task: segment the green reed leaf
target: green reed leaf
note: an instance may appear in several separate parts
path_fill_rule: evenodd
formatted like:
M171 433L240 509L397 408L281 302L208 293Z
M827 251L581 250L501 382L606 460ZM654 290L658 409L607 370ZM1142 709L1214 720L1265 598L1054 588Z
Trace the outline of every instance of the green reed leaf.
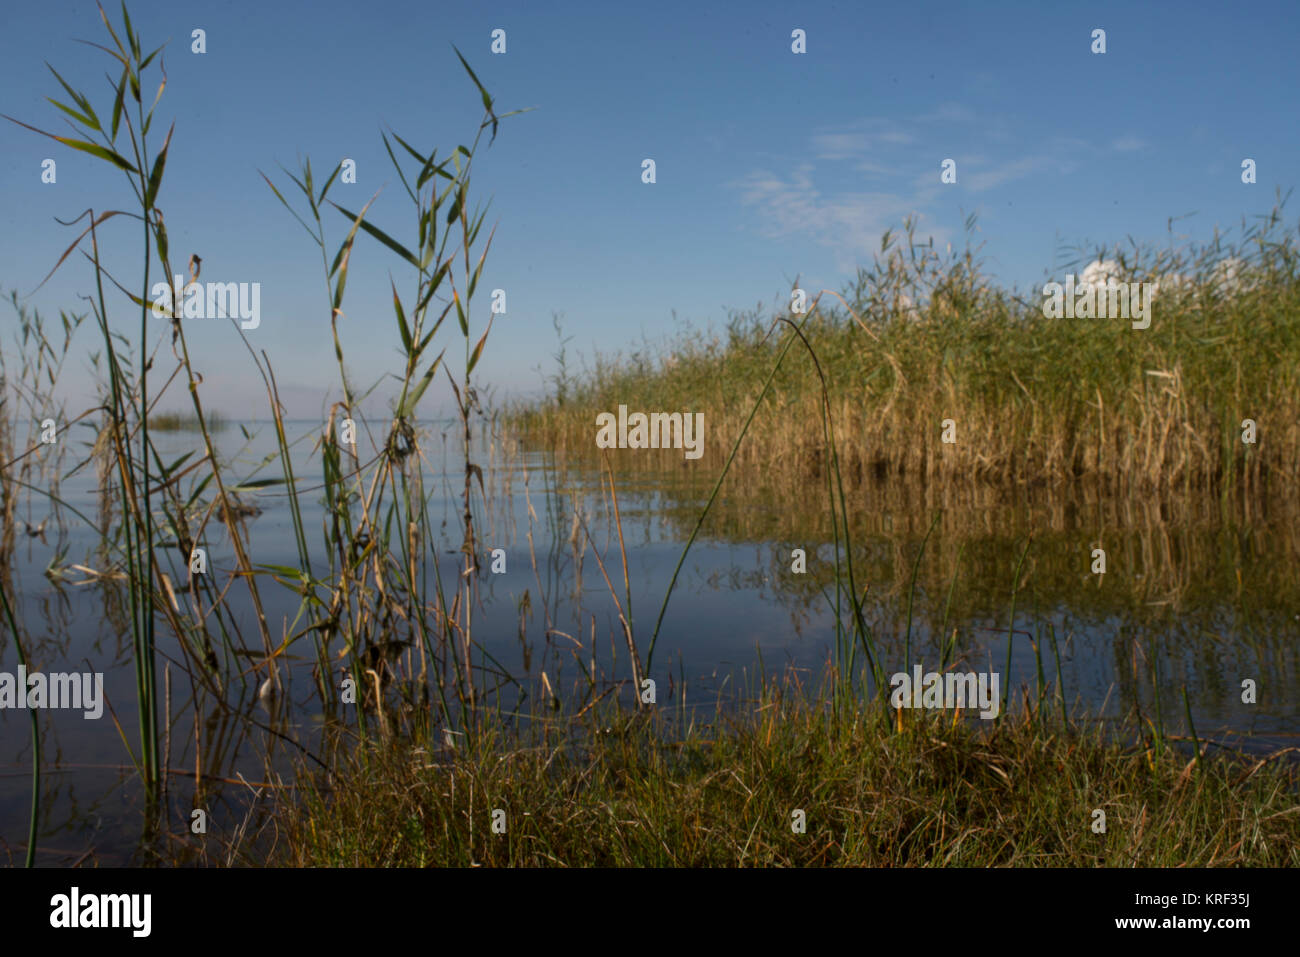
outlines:
M406 356L410 356L412 352L412 341L411 332L395 285L390 278L390 283L392 290L394 310L398 321L399 330Z
M409 394L399 410L399 415L407 416L413 413L417 404L436 374L445 353L445 349L432 363L421 379Z
M116 87L116 94L111 119L111 128L110 141L115 141L119 127L122 111L129 67L124 66L122 76Z
M152 209L160 186L165 166L170 141L176 124L174 122L168 132L163 145L156 157L148 182L145 194L145 209Z
M471 373L479 360L492 326L492 319L489 319L489 323L487 328L473 351L466 370L467 377Z
M50 97L45 98L56 107L64 112L83 125L89 128L94 128L94 124L90 118L74 110L62 103Z
M364 215L378 194L377 192L356 217L350 230L344 242L340 247L329 273L331 277L338 271L339 275L336 286L333 308L337 311L341 304L347 276L348 264L358 228L362 226Z
M115 151L106 148L93 143L58 136L52 137L67 146L90 154L110 162L127 172L134 174L138 173L136 167Z
M356 223L369 234L392 250L418 269L420 264L415 256L402 245L378 228L365 221L355 217L344 208L331 201L333 206L346 216L356 219Z
M313 239L319 244L320 240L312 231L308 225L297 213L267 176L259 170L259 173L277 198L303 227ZM332 277L334 271L332 268L330 274Z
M316 201L317 205L324 201L326 194L343 167L342 161L336 165L334 170L328 178L321 190L319 195Z

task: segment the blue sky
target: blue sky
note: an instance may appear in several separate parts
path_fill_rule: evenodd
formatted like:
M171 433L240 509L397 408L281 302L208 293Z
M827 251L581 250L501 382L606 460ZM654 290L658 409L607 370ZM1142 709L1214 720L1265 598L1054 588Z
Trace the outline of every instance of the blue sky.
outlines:
M1166 240L1171 215L1179 235L1199 240L1272 208L1276 190L1298 185L1300 8L1296 4L1104 3L689 3L188 2L136 0L131 16L148 49L165 41L168 82L155 129L177 120L160 204L177 260L202 255L204 280L261 282L261 326L247 335L270 356L292 416L317 416L336 379L319 253L259 177L310 156L320 179L344 156L357 160L358 183L333 189L336 201L357 209L381 186L371 221L414 246L410 207L379 140L386 127L439 156L472 139L482 109L450 46L460 47L502 110L535 108L503 122L496 143L477 158L473 185L498 229L477 297L476 327L487 321L487 289L504 288L509 299L475 374L500 397L537 391L556 346L551 314L561 313L572 355L589 357L726 320L727 311L775 302L799 274L806 289L840 288L879 245L881 232L915 213L921 236L960 243L964 214L977 213L989 271L1010 286L1041 284L1065 245ZM76 233L53 220L127 204L131 196L120 173L15 125L0 121L0 286L27 298ZM108 114L108 56L74 41L105 39L94 2L5 3L0 18L0 111L53 132L69 132L44 96L62 95L44 60ZM377 242L359 239L345 301L344 342L354 380L367 385L400 364L388 282L409 290L411 277ZM209 403L235 417L265 415L264 391L242 345L228 324L195 320L190 332ZM89 264L72 259L27 302L54 316L94 288ZM138 228L121 219L107 227L115 249L107 264L137 284ZM88 363L79 355L65 383L74 405L94 395ZM119 296L114 321L134 330L139 318ZM58 183L41 184L41 160L58 160ZM1239 181L1244 156L1258 162L1258 184ZM334 212L326 238L336 247L348 225ZM940 184L940 163L957 161L958 183ZM206 30L207 53L190 53L192 29ZM491 31L506 30L507 53L490 53ZM0 305L6 352L11 347L12 310ZM1092 54L1090 33L1106 29L1107 53ZM795 27L807 32L807 54L790 52ZM641 161L655 159L657 183L641 183ZM441 385L426 409L446 408Z

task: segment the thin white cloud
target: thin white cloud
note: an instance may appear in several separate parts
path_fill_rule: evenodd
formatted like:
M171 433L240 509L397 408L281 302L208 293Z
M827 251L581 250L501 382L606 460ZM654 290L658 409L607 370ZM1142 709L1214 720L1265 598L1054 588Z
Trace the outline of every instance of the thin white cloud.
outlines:
M980 169L966 174L964 181L967 188L974 192L984 191L1053 166L1056 161L1046 156L1027 156L1015 161L998 164L988 169ZM961 166L959 162L958 183L962 182Z
M917 116L918 122L925 123L942 123L946 124L955 123L973 124L980 121L975 112L959 104L953 103L944 103L931 112Z
M853 167L856 171L873 175L879 175L884 176L897 174L899 170L894 167L886 164L869 161L863 161L855 163Z
M781 239L803 236L832 250L839 270L848 272L879 248L880 239L885 230L898 227L905 217L918 212L916 202L911 198L885 192L854 192L825 197L812 181L812 164L803 164L785 177L766 171L755 172L730 185L740 190L741 204L757 209L760 215L759 231L768 238ZM934 236L936 243L947 241L949 233L946 229L918 231L918 236Z
M759 233L772 239L804 238L833 251L839 270L850 270L879 250L880 238L886 229L897 228L908 215L918 218L918 240L933 237L937 245L951 240L953 230L940 227L920 228L927 212L949 199L939 181L942 160L951 156L958 160L958 182L963 191L978 193L1045 171L1060 172L1070 155L1058 141L1038 142L1036 153L1001 161L983 150L990 147L996 122L981 123L973 111L956 103L941 103L928 113L901 119L865 117L851 122L815 129L809 137L808 161L788 171L755 170L728 185L737 191L742 205L755 211ZM846 170L859 175L859 182L889 178L889 190L821 192L817 181L843 182ZM847 162L823 178L816 175L825 165ZM963 127L954 138L954 126ZM917 147L924 144L928 157Z
M818 159L829 160L851 159L870 150L870 139L867 134L858 132L831 133L815 134L812 138L813 153Z
M837 160L858 159L877 152L883 148L910 145L914 140L914 135L896 128L895 123L877 118L865 118L835 128L815 131L811 138L813 154L817 159L833 161Z

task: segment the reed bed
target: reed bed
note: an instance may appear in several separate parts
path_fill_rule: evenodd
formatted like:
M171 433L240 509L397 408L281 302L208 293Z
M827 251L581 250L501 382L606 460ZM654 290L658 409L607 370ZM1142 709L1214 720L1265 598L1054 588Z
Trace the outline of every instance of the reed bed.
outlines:
M807 295L815 304L802 327L826 379L834 433L842 438L840 471L851 488L884 478L945 483L1040 484L1089 479L1115 490L1221 490L1226 487L1293 487L1300 470L1300 286L1295 229L1284 225L1285 196L1271 214L1246 227L1237 241L1170 249L1122 248L1100 251L1132 282L1182 276L1181 286L1165 279L1154 301L1150 328L1135 330L1127 319L1045 318L1038 295L1027 299L983 276L977 248L946 255L915 241L913 223L883 237L881 254L841 291ZM581 458L595 451L596 413L628 409L704 411L708 438L704 458L691 466L713 472L723 461L780 349L779 323L756 310L733 314L724 330L686 330L664 342L596 358L581 374L566 369L541 399L517 401L507 417L529 443ZM827 465L819 427L822 400L811 354L798 351L782 365L735 467L747 482L767 483L789 495L823 478ZM681 453L641 451L628 469L680 467ZM1242 442L1245 418L1258 424L1258 442ZM942 442L945 420L952 420L954 443ZM1082 274L1087 259L1065 268Z

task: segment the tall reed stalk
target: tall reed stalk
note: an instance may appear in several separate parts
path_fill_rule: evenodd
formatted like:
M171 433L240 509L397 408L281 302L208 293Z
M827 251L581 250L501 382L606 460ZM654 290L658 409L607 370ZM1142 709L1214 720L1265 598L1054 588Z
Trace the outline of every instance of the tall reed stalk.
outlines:
M123 3L122 12L125 45L100 6L99 13L116 49L96 45L122 66L121 77L113 88L110 126L106 131L88 97L71 87L53 67L49 68L73 105L50 99L87 139L58 136L9 118L25 127L106 162L125 173L138 202L139 214L115 210L97 215L89 210L90 224L60 259L56 269L89 232L91 237L97 296L93 306L104 340L109 369L113 435L121 492L128 561L140 748L139 763L148 794L156 793L160 775L153 605L155 572L151 461L154 456L149 435L148 291L154 239L159 239L158 253L167 267L165 237L160 214L153 206L160 186L171 132L156 155L150 153L148 141L154 110L165 86L165 73L149 112L143 110L142 75L163 48L145 54ZM139 308L139 347L134 380L130 381L110 329L96 230L99 225L120 214L141 221L143 249L139 297L127 293ZM129 160L118 151L117 143L122 128L127 133ZM133 419L137 453L130 449L130 424Z
M321 252L343 399L324 446L325 489L329 515L326 544L332 567L328 583L313 579L301 534L301 517L297 496L289 500L304 571L267 567L270 572L298 577L307 604L326 617L319 624L318 671L329 671L328 639L341 631L350 675L357 687L382 683L378 663L394 645L419 647L422 662L431 662L444 720L452 721L451 700L457 701L461 716L471 721L476 700L473 624L479 558L474 509L474 483L485 496L482 468L472 457L474 419L482 410L472 376L486 346L493 318L475 340L469 316L492 238L472 257L487 211L470 211L470 172L485 131L495 137L499 121L524 110L497 115L492 99L460 52L455 52L483 102L484 116L470 147L460 145L439 162L436 150L423 153L396 132L384 133L383 144L411 203L415 243L409 247L366 218L378 194L356 212L326 198L342 167L337 165L319 191L315 190L309 158L298 176L287 174L307 205L306 217L299 214L265 173L263 177L274 194L306 230ZM404 362L398 393L384 439L367 473L351 443L346 451L352 466L344 469L340 424L358 434L356 393L347 377L339 328L353 245L360 231L375 239L411 271L412 285L408 299L391 283L393 313ZM435 530L430 526L421 468L425 458L416 412L441 368L456 400L463 457L461 571L454 596L449 599L439 570ZM464 363L458 382L445 363L446 347L434 353L435 335L454 310L464 348ZM350 222L348 233L330 261L322 217L326 201ZM381 624L399 619L409 623L409 633L389 637ZM423 549L435 569L432 594L421 570ZM406 169L393 146L416 162ZM283 450L286 484L295 482ZM277 441L287 449L277 410ZM429 627L427 609L434 608L434 626ZM278 406L268 369L268 389ZM387 530L402 529L395 542Z

